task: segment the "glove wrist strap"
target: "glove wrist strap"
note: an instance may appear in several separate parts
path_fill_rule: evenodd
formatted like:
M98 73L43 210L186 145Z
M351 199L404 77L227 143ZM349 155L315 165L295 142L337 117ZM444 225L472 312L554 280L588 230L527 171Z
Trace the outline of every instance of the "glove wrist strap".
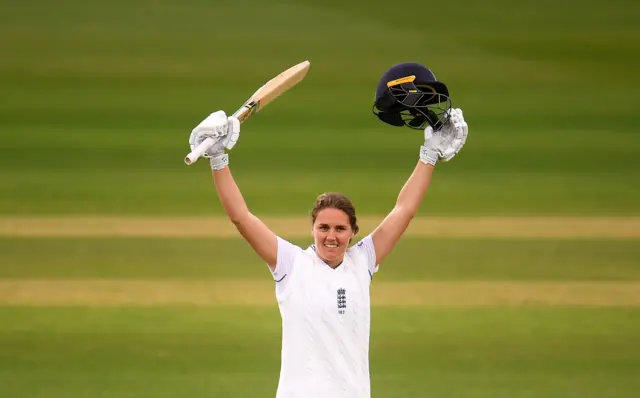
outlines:
M420 161L428 165L430 165L435 166L438 160L438 152L423 145L420 149L419 155Z
M210 163L212 171L213 170L221 170L225 168L229 163L229 157L227 153L223 153L210 158Z

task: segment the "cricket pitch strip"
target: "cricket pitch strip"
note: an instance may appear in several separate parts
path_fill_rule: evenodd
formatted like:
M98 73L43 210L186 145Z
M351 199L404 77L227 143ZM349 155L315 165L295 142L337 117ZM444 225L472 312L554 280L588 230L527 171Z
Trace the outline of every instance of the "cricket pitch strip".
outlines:
M273 307L277 306L273 282L269 277L259 281L248 280L169 281L161 280L0 280L0 304L14 306L53 306L132 307L185 306L201 306L206 307L229 306ZM463 308L484 307L548 307L552 306L579 307L640 307L640 282L580 282L574 281L552 282L484 281L400 282L374 281L371 288L371 298L373 307L459 307Z
M558 239L593 238L640 239L640 217L469 217L465 218L455 217L442 218L434 217L419 217L414 219L404 236L423 237L482 238L515 238ZM240 236L231 222L223 217L195 218L160 218L85 216L67 216L63 217L0 217L0 236L9 237L193 237L236 238ZM306 237L310 235L310 226L308 218L260 217L278 235L289 238ZM382 216L365 216L359 218L360 229L364 232L373 230L383 218Z

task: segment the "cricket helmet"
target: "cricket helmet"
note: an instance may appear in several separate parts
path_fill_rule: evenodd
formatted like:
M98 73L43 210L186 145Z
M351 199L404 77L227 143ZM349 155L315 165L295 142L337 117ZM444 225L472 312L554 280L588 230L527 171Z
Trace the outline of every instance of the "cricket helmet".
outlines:
M400 127L405 126L415 129L423 130L429 125L436 131L440 129L449 118L449 111L452 105L447 86L442 82L438 81L432 71L422 64L413 62L407 62L395 65L388 69L381 78L376 89L375 102L373 108L373 112L379 119L388 124Z

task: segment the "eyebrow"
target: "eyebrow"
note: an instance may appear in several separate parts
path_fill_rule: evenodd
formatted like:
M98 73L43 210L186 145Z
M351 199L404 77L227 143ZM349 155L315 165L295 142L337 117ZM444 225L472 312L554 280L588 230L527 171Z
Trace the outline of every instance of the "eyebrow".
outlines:
M325 223L321 223L317 225L320 227L330 227L330 225ZM334 226L337 228L341 227L343 228L347 228L347 225L342 224L338 224Z

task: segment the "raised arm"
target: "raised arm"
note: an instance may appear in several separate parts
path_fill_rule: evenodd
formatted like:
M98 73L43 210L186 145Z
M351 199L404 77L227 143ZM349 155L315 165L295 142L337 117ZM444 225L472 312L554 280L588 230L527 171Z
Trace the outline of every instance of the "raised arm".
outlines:
M413 172L399 193L395 206L372 233L372 237L376 254L376 264L380 263L392 250L409 225L411 221L416 215L429 187L436 163L440 161L449 161L460 151L466 140L468 128L460 109L453 109L450 120L436 133L430 126L425 129L425 141L420 151L420 159Z
M271 269L275 270L277 258L277 237L266 225L249 211L245 201L232 175L228 165L230 156L225 152L234 146L239 138L240 132L240 122L234 117L227 117L223 111L218 111L213 113L192 130L189 142L192 149L208 138L212 138L215 142L203 156L210 160L212 175L218 197L228 217L255 252L268 264Z
M385 257L389 254L409 225L411 220L416 216L420 205L426 193L434 171L434 165L424 163L419 161L414 170L400 192L395 205L391 212L387 215L374 231L372 236L376 254L376 264L380 264Z
M275 269L277 257L277 239L275 234L258 218L249 211L245 201L236 183L228 166L226 166L220 170L213 170L212 173L218 197L226 212L230 220L253 249L269 266L273 270Z

